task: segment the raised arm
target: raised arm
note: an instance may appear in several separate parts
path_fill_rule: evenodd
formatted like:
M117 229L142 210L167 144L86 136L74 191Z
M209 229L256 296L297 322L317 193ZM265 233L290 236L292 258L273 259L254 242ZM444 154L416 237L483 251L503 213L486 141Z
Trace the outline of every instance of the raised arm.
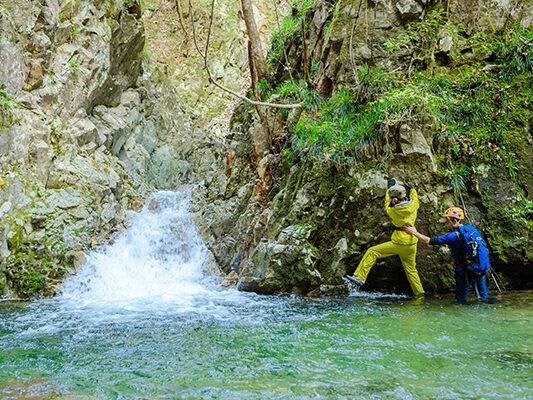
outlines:
M390 200L389 189L396 184L396 180L394 179L390 179L387 184L387 188L385 196L385 209L388 210L386 209L390 208Z
M407 193L407 197L408 197L413 200L416 204L420 204L419 203L418 195L416 189L413 188L412 184L408 183L405 183L404 186L406 189Z

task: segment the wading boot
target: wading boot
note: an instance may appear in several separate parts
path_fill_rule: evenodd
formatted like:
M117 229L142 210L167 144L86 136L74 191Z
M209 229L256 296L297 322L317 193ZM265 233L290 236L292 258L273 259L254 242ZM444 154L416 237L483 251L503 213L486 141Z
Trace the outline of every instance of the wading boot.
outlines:
M356 276L355 276L346 275L342 277L343 281L351 286L355 289L359 289L365 282L360 278Z

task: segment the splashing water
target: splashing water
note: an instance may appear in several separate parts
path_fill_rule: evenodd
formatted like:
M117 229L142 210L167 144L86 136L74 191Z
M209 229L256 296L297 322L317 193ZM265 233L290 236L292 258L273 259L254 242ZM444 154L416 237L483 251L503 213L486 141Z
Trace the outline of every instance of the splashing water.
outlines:
M204 275L208 260L208 251L192 220L193 214L189 213L190 192L159 192L154 194L145 207L138 213L132 213L131 226L119 236L113 245L90 254L86 263L76 275L68 279L63 285L61 300L67 303L69 307L121 308L132 311L168 308L181 312L205 310L217 300L242 298L236 290L222 291L216 283L216 278Z
M189 193L156 193L143 210L132 214L131 226L111 246L91 253L79 273L66 281L60 297L30 302L0 302L0 399L166 399L170 398L263 399L436 399L478 398L489 399L532 399L533 339L531 334L533 293L509 294L503 302L491 305L457 306L450 297L412 300L404 297L354 291L349 297L314 299L296 296L264 296L223 289L204 271L208 263L208 252L194 225L189 210Z

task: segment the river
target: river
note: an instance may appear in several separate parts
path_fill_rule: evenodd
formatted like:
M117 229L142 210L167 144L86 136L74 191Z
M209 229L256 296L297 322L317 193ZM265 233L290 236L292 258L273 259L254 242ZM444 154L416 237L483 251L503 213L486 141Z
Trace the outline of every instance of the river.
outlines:
M298 296L261 296L222 288L216 278L205 273L208 253L192 221L187 193L159 192L140 213L132 213L131 227L115 239L114 244L91 253L82 269L64 283L61 295L51 299L0 302L0 399L388 399L533 399L533 292L505 293L496 304L475 303L469 306L454 304L452 296L411 299L404 296L375 293L356 293L349 297L312 299Z

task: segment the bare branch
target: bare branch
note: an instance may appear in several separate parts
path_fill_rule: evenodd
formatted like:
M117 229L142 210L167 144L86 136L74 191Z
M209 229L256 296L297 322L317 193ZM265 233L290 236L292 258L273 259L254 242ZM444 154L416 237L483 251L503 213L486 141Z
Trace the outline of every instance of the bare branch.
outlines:
M181 0L176 0L176 4L179 18L179 21L182 29L185 36L185 43L189 43L190 36L189 31L186 29L184 19L183 13L181 5Z
M308 52L308 48L306 38L305 19L305 15L304 15L301 20L301 28L303 47L303 53L304 73L306 82L308 87L310 88L314 85L313 84L310 77L309 65Z
M214 8L215 0L213 0L211 10L208 37L206 45L205 54L199 47L196 35L194 19L194 14L191 0L189 0L190 16L194 43L197 51L204 61L204 68L207 72L209 81L218 88L238 98L256 106L262 106L285 109L292 109L301 108L302 104L280 104L265 102L251 100L251 99L219 84L213 77L209 68L207 59L209 42L214 15Z

